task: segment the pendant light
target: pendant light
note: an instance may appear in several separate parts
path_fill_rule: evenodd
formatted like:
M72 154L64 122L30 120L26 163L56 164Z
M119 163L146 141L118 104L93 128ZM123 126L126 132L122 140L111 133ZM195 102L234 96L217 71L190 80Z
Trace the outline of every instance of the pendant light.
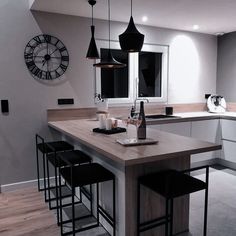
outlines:
M94 36L95 30L95 26L93 24L93 7L96 3L96 1L94 0L88 0L88 3L91 5L92 9L92 17L91 34L91 38L89 46L87 53L86 58L91 59L97 59L99 58L99 54L97 48Z
M114 56L113 58L112 53L110 47L110 0L108 0L108 17L109 33L109 44L108 53L107 57L103 58L102 57L100 63L98 63L94 64L95 67L102 68L113 69L118 68L122 68L126 67L126 64L121 63L114 59Z
M120 36L119 34L119 39L120 45L122 50L128 52L140 52L142 48L144 40L144 35L139 32L135 26L132 14L132 0L131 1L131 15L129 23L127 28Z

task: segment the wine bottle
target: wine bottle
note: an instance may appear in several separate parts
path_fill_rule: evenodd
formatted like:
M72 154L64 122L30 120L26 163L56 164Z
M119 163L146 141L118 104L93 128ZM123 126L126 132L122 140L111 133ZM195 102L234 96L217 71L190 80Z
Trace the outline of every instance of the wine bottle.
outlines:
M146 123L144 109L144 103L142 100L140 103L140 109L139 118L141 121L141 123L138 128L137 135L138 139L146 139Z

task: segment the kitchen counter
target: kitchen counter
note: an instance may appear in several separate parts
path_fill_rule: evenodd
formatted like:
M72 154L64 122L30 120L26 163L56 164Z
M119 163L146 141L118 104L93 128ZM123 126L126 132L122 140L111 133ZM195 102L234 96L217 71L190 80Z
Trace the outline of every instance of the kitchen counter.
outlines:
M197 121L213 119L221 119L236 120L236 112L215 113L204 112L189 112L185 113L174 113L173 116L177 116L173 118L155 119L147 119L147 124L150 125L160 124L171 123L185 122L192 121Z
M48 122L49 126L69 136L99 153L109 157L113 161L124 166L147 163L158 161L165 159L173 158L176 156L183 156L220 149L220 145L215 144L193 139L164 132L153 130L150 128L147 129L147 137L158 140L158 144L127 147L121 145L116 142L117 139L126 138L126 133L122 133L111 135L106 135L92 132L92 129L98 127L98 122L93 120L87 120L84 119L80 120L72 120L64 121ZM129 127L129 132L133 132L135 138L136 134L135 126L131 131Z
M66 139L72 141L85 151L92 156L93 160L100 163L114 173L116 177L116 187L117 199L116 203L117 209L117 236L136 236L136 207L137 178L145 174L169 168L181 170L190 168L190 158L192 154L216 150L220 149L221 145L202 141L190 138L159 131L149 128L147 130L147 137L158 140L159 144L138 146L125 147L117 143L116 139L126 138L126 133L121 133L112 135L108 135L92 132L92 129L98 126L98 122L94 120L83 119L79 120L73 120L48 122L49 127L57 131ZM141 198L144 204L141 209L142 218L158 217L164 214L164 210L163 199L159 196L153 194L147 188L142 193ZM176 199L175 203L174 232L179 233L188 230L189 214L189 196ZM107 208L110 209L110 188L106 186L102 188L102 204L107 205ZM148 235L163 236L163 232L154 229L143 235ZM135 127L130 125L129 131L135 135L136 131ZM104 225L108 231L110 230Z

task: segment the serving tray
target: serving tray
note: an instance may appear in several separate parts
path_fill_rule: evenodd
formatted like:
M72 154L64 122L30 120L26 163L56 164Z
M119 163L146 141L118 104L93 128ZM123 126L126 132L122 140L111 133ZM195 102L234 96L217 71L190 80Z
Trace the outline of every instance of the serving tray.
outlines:
M121 127L116 127L118 128L113 128L110 130L102 129L98 128L94 128L93 131L94 132L106 134L108 135L113 134L119 133L126 132L126 129Z
M133 138L129 138L127 139L117 139L116 141L120 144L124 146L133 146L144 145L157 144L158 142L159 141L150 138L142 139Z

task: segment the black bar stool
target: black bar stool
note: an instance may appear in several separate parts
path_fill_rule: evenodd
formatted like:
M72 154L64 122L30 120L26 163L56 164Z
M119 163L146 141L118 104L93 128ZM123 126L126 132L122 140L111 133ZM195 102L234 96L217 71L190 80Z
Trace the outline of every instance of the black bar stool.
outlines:
M99 214L101 214L106 221L110 224L113 229L113 236L115 236L116 232L116 224L115 217L116 213L115 200L116 193L115 192L115 175L97 163L86 164L78 166L74 166L69 163L66 159L62 157L62 160L66 162L72 166L70 167L60 168L61 175L64 179L67 184L71 187L72 191L72 219L69 221L72 222L72 230L69 232L63 232L63 225L65 221L61 220L61 235L67 235L71 234L74 236L76 232L79 232L94 228L99 226ZM93 209L91 209L91 214L75 218L75 188L80 187L80 188L92 184L96 184L96 223L77 229L76 229L75 225L76 221L89 217L93 216ZM99 203L99 183L112 180L113 184L113 212L112 217ZM59 203L60 211L60 217L62 220L62 213L63 207L61 203L61 178L59 178L59 195L60 205Z
M40 135L36 134L35 138L36 142L36 156L37 170L38 190L39 191L44 191L45 201L48 201L46 194L47 187L46 184L46 156L48 153L52 153L53 151L54 150L57 152L61 152L71 150L75 149L74 148L72 145L67 142L63 141L59 141L45 142L44 137L43 139ZM39 154L39 150L42 154L43 174L43 188L40 187L40 169ZM48 143L52 148L53 146L53 150L48 146Z
M58 153L51 144L47 144L49 148L53 150L53 153L48 154L46 155L47 165L47 177L48 191L49 209L57 209L57 221L58 225L60 224L59 211L59 201L58 196L59 198L58 189L59 184L58 181L58 176L60 179L60 173L59 168L62 167L68 166L68 165L63 159L67 160L70 164L74 166L77 165L86 164L84 163L90 164L92 159L87 154L80 150L74 150L62 152ZM54 167L55 185L55 193L56 197L54 198L51 197L51 189L49 175L50 177L49 167L49 163ZM81 192L88 195L91 199L91 188L92 188L90 184L90 192L87 192L86 189L80 189L80 198L78 202L79 204L81 201L82 197ZM62 198L66 198L71 196L71 192L69 195L64 195L60 197ZM53 207L51 203L52 203L53 200L56 200L56 206ZM69 206L72 204L70 203L66 204L62 205L64 206ZM60 155L60 158L57 156ZM92 209L92 204L91 207Z
M138 178L137 201L137 235L139 236L141 232L143 232L153 228L165 225L165 236L173 235L173 207L174 199L181 196L202 190L205 190L205 199L204 216L204 220L203 235L206 236L207 234L207 218L208 196L209 172L209 166L203 166L201 167L194 168L187 170L182 171L170 170L166 170L155 173L152 173ZM141 184L145 186L164 197L166 201L166 205L165 216L161 217L144 222L140 223L140 188ZM206 177L205 182L186 174L201 169L206 169Z

